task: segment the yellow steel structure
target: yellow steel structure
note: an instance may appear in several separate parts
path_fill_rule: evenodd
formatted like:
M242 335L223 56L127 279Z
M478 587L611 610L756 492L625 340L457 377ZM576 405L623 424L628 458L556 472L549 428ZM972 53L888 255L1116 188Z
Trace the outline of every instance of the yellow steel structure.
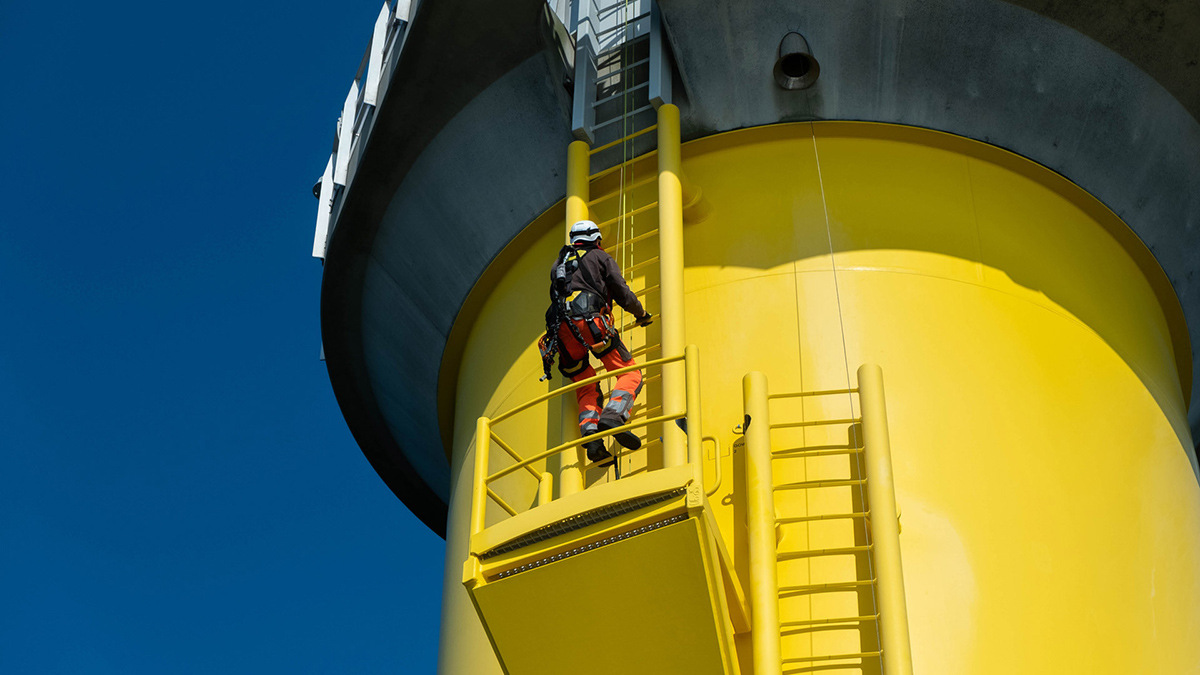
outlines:
M874 569L877 579L879 620L884 674L889 675L912 675L911 650L907 618L908 614L904 588L898 525L899 515L896 507L890 447L887 429L885 400L882 373L878 366L866 364L858 369L858 389L860 395L866 480L870 513L871 539Z
M589 177L589 149L587 143L576 141L568 145L567 166L567 180L564 239L569 244L569 232L572 225L576 222L589 219L589 211L588 204L590 192ZM573 494L583 489L582 467L584 463L584 455L581 447L576 447L572 457L560 456L555 459L559 462L559 472L560 490L564 495ZM561 405L560 441L564 443L578 437L578 428L576 422L577 412L568 405ZM566 384L564 377L560 382Z
M683 216L679 111L675 105L662 105L658 111L658 208L661 281L662 349L665 354L679 352L685 343L684 300L684 269ZM673 411L682 409L683 387L683 375L679 366L663 368L663 409ZM691 448L684 448L684 440L679 430L668 425L663 431L664 463L668 466L676 466L684 463L685 456L690 455Z
M757 675L782 673L784 666L805 665L817 662L845 662L879 658L883 675L912 675L912 663L900 551L898 515L895 502L881 370L876 365L862 365L858 370L858 387L854 389L769 394L765 374L750 372L743 379L746 491L754 670ZM819 491L833 487L866 488L858 495L869 509L840 513L822 513L780 518L776 516L775 493L785 490ZM771 422L770 400L859 393L862 411L860 418ZM847 593L872 590L870 615L828 616L780 621L780 598L786 596ZM810 653L783 658L781 654L781 631L862 631L865 624L876 631L877 650L836 652L809 649ZM857 555L867 555L867 577L782 586L777 581L780 562ZM782 525L839 521L852 523L860 519L869 526L863 533L863 543L849 542L849 546L830 547L831 540L824 540L824 548L809 546L791 552L778 550L777 531ZM775 459L801 456L807 460L819 457L861 455L864 462L855 461L849 478L814 478L777 484L773 477ZM848 445L773 449L771 431L841 425L852 424Z
M683 318L680 331L705 359L684 359L684 398L677 406L648 400L638 414L651 446L684 415L681 465L635 457L634 469L615 482L613 472L581 465L574 493L547 450L572 451L573 401L546 396L536 344L545 308L547 269L580 202L599 223L613 216L612 205L588 203L585 186L533 223L495 260L460 313L444 357L458 380L441 382L439 394L453 446L440 671L448 675L502 673L495 649L511 654L511 673L761 673L774 644L783 672L890 673L909 647L912 673L1194 673L1200 651L1200 479L1186 422L1191 358L1178 302L1152 256L1115 215L1061 176L998 148L937 132L882 124L826 122L745 129L684 144L677 166L662 151L628 165L645 177L659 163L659 228L667 198L662 179L683 174L703 192L704 218L681 226L682 308L669 312L666 245L635 248L627 273L634 288L651 288L647 275L662 273L659 316ZM745 420L742 380L755 371L771 383L762 417L771 434ZM536 543L522 537L589 512L605 518ZM768 570L776 573L777 604L761 610L758 589ZM639 355L640 364L682 356L663 325L663 351ZM769 509L776 526L751 533L751 514ZM775 566L751 552L774 536ZM769 477L746 461L749 452L768 454ZM519 567L565 553L566 557L520 573ZM774 608L779 629L758 636ZM501 413L537 399L536 403L496 423ZM879 370L887 375L886 426ZM707 435L716 451L705 458L700 443ZM772 499L751 501L766 482ZM616 541L583 552L597 537ZM907 639L890 623L906 618ZM672 494L655 504L635 500Z
M745 420L755 420L758 424L745 424L747 517L750 581L754 674L759 675L777 675L781 672L780 629L778 594L776 538L776 519L774 503L774 483L772 470L766 378L761 372L746 374L743 380Z

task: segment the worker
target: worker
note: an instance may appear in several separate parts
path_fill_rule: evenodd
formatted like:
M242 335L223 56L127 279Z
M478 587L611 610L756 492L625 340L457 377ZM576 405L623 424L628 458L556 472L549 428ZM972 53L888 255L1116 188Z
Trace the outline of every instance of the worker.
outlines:
M613 258L603 250L600 230L594 222L581 219L570 228L570 244L562 248L551 270L550 306L546 314L546 333L540 341L545 378L548 379L554 355L558 353L558 370L574 382L593 377L596 373L589 360L589 352L600 360L607 370L611 371L635 365L634 359L623 343L612 319L612 306L614 302L635 317L637 326L650 326L652 318L629 288ZM603 405L603 393L598 383L576 389L580 431L583 437L626 424L635 399L642 387L642 374L638 369L618 376L607 403ZM612 456L601 439L583 443L589 461L606 466L612 464ZM631 450L641 446L640 439L628 430L614 435L618 443Z

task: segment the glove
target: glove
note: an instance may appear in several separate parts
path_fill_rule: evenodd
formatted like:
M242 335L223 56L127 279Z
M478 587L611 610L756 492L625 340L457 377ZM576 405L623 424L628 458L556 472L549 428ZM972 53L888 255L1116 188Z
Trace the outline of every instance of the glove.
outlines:
M646 327L650 325L653 321L653 315L648 312L641 317L640 317L635 320L635 324L640 327Z

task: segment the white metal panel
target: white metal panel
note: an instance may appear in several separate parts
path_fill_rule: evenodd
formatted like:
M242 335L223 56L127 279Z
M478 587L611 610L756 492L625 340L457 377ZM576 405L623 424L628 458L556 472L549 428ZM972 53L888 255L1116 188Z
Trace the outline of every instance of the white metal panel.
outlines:
M334 183L345 186L347 182L348 167L352 152L354 137L357 105L359 90L358 82L354 81L346 98L339 123L338 140L334 170Z
M363 102L368 105L377 105L377 98L387 43L388 28L392 18L391 10L385 1L375 24L370 47L370 53Z
M411 21L411 5L410 0L397 0L396 7L395 16L398 21L408 22Z
M313 246L313 257L325 259L330 228L333 192L333 154L329 159L321 180L318 201L318 209Z

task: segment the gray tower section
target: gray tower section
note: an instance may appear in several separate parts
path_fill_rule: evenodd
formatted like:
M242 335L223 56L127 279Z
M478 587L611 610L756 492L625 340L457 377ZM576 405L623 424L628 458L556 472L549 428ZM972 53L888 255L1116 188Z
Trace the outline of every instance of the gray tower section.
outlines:
M1200 69L1200 3L1082 1L1067 9L1032 0L844 0L821 2L782 0L658 0L670 55L678 75L673 97L682 110L685 139L756 125L802 120L869 120L942 130L1009 149L1057 171L1098 198L1128 223L1155 255L1174 287L1191 331L1191 352L1200 348L1200 227ZM435 531L444 532L450 470L436 406L441 358L462 302L491 259L529 222L564 196L565 145L572 139L571 98L573 71L543 0L427 0L418 5L352 184L347 188L327 250L321 305L323 340L331 381L348 424L367 457L394 492ZM779 42L790 29L803 33L821 64L820 80L808 90L786 91L774 85L772 71ZM1200 435L1200 406L1193 405L1189 417L1193 437ZM1185 345L1176 355L1200 379ZM539 327L517 327L535 339Z

